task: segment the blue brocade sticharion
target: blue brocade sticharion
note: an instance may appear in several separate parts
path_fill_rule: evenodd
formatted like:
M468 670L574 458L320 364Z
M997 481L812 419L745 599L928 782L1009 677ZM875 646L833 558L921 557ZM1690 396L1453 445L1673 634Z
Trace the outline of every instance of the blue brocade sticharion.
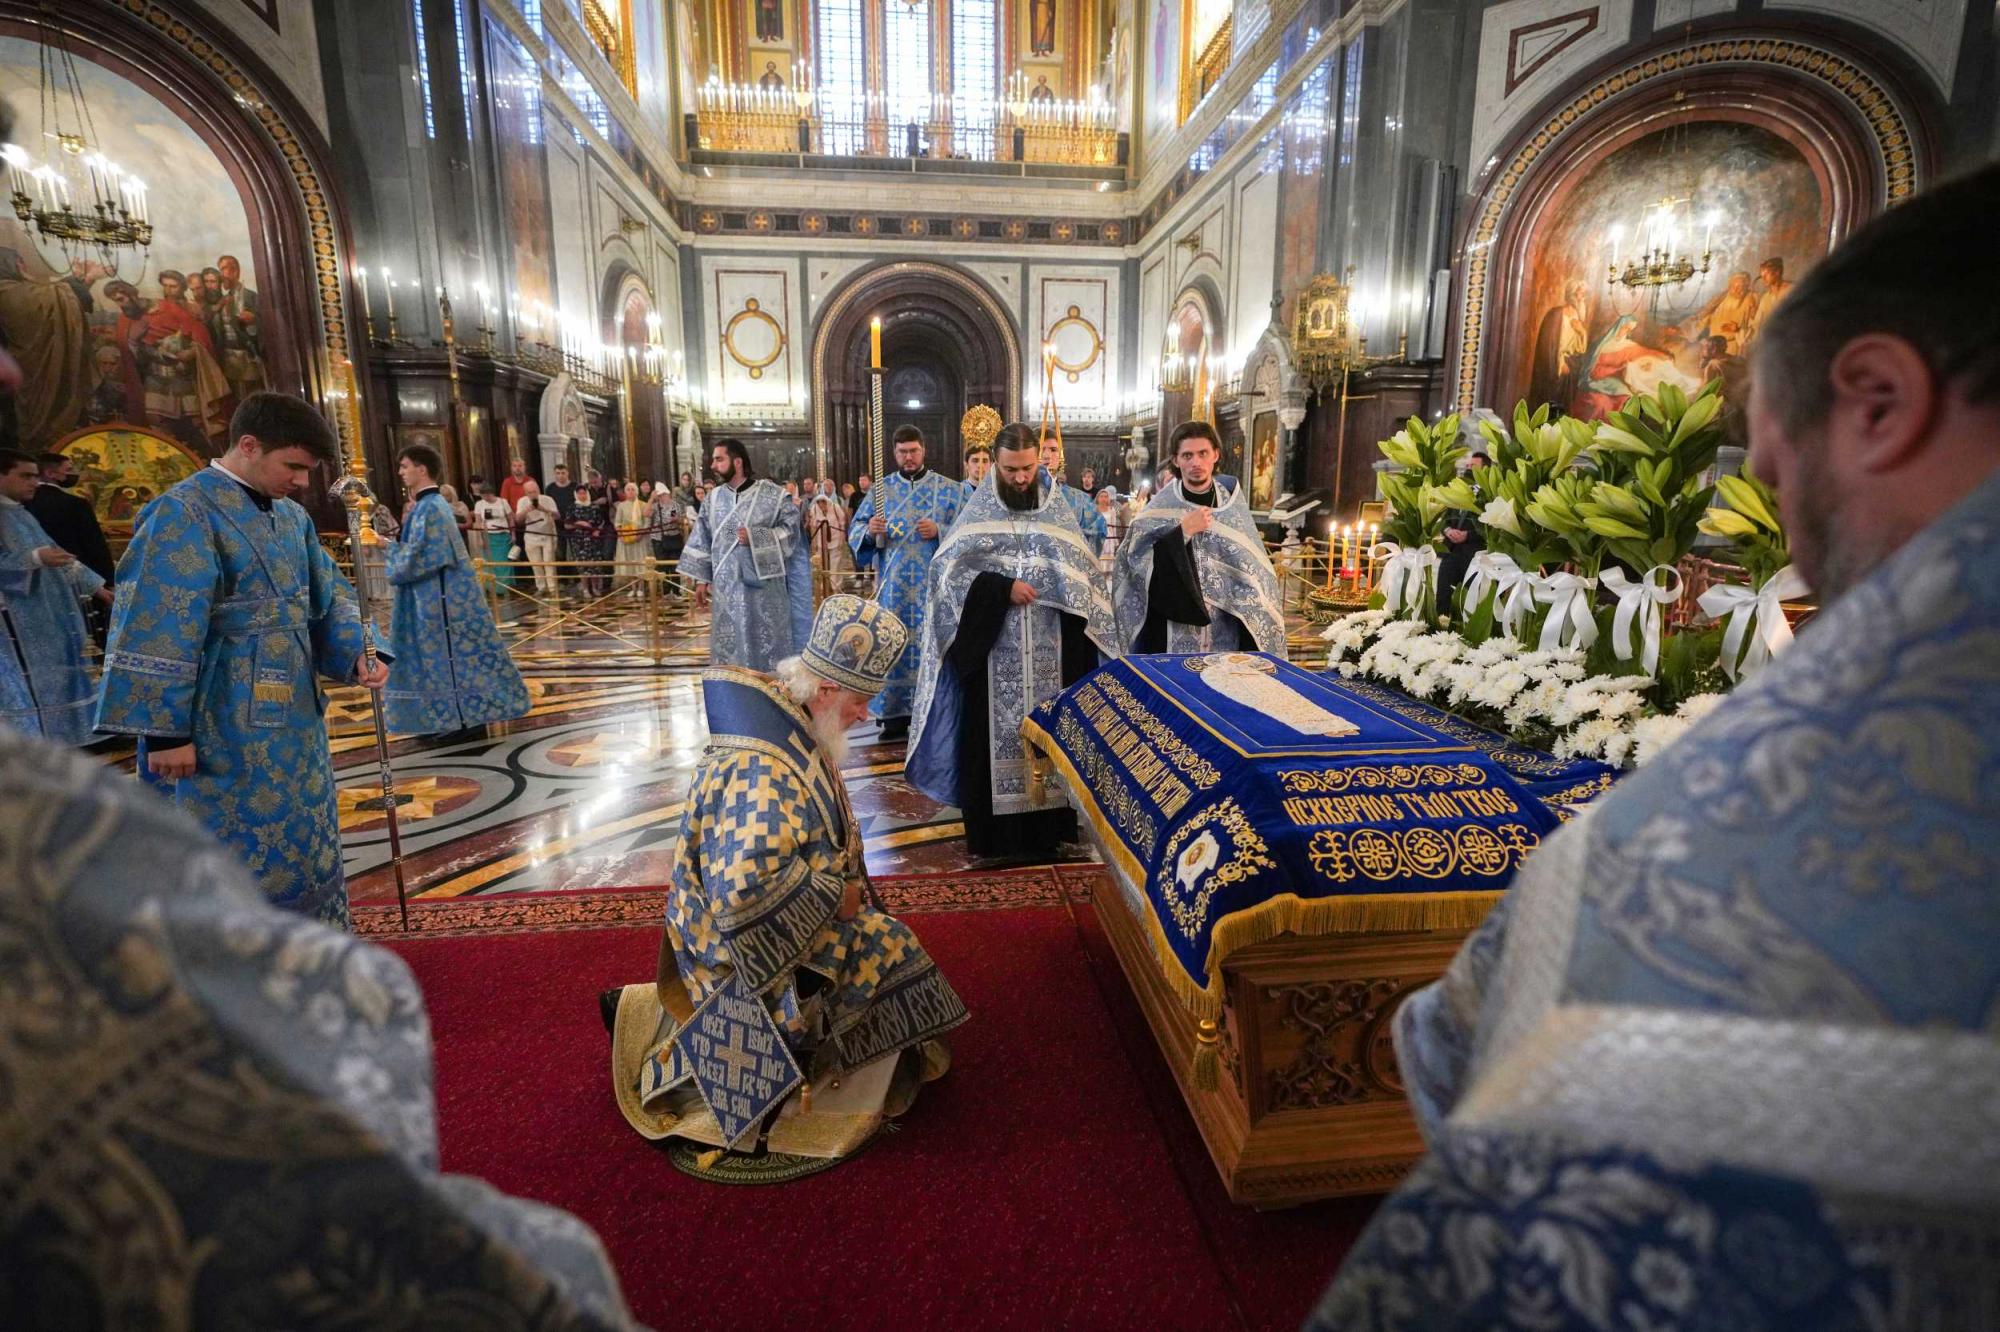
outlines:
M760 479L739 491L726 485L712 490L696 515L678 567L687 579L712 585L711 663L766 671L801 648L809 635L812 616L812 572L799 507L776 483ZM749 543L739 542L739 528L749 531Z
M1794 646L1541 847L1438 983L1411 996L1395 1017L1396 1060L1431 1152L1374 1217L1314 1315L1314 1328L1990 1329L2000 1324L2000 1041L1994 1040L2000 995L2000 575L2000 477L1992 478L1808 623Z
M388 548L385 574L395 589L393 636L395 663L383 697L388 729L401 734L433 734L523 716L530 710L530 695L498 634L451 511L439 492L432 489L415 502L400 540Z
M212 467L184 480L148 505L120 565L96 729L145 737L192 737L199 763L195 775L160 785L180 807L197 817L243 858L271 902L343 926L348 910L337 828L333 774L323 716L325 701L315 674L339 681L352 679L362 650L362 629L352 589L325 552L306 510L286 499L263 512L228 474ZM138 767L149 782L146 741L140 741Z
M862 500L850 524L848 538L858 569L873 562L877 570L877 600L899 617L911 633L902 658L871 705L869 714L878 718L906 717L911 713L920 666L929 569L940 543L969 497L962 484L928 471L914 483L897 474L881 479ZM878 496L889 531L879 538L871 536L867 527L877 512ZM917 532L916 522L927 518L937 526L939 536L925 539Z
M86 667L86 625L78 603L104 586L101 577L79 562L56 568L43 567L34 552L55 545L30 512L15 502L0 496L0 724L59 743L80 744L89 739L95 687Z
M1100 555L1106 534L1105 518L1096 507L1094 498L1078 488L1056 479L1061 498L1077 521L1079 529L1091 549L1093 557ZM1054 479L1045 467L1040 475Z

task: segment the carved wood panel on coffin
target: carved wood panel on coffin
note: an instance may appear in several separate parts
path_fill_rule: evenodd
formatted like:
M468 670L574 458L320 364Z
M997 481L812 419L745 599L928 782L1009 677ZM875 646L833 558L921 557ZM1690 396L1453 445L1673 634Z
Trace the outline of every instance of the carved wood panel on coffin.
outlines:
M1393 1014L1405 997L1425 981L1409 977L1337 979L1257 988L1258 1022L1263 1044L1262 1111L1310 1110L1402 1099L1404 1092L1391 1041Z

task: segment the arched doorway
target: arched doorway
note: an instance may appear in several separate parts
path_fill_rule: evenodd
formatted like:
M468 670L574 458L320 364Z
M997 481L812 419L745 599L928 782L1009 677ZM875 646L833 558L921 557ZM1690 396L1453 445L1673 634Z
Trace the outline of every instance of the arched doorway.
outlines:
M1178 356L1189 369L1185 385L1171 389L1162 383L1162 399L1159 417L1161 460L1164 466L1168 439L1176 426L1199 415L1205 419L1211 416L1214 385L1211 380L1214 330L1220 325L1214 302L1198 283L1185 288L1176 299L1169 320L1162 354Z
M615 468L627 479L674 480L671 423L667 414L658 355L659 321L650 292L638 274L621 265L612 278L611 341L623 358L627 408L622 424L626 433L623 466Z
M869 322L879 317L883 325L885 434L906 421L925 431L930 464L947 475L958 476L962 469L957 425L970 405L989 403L1011 420L1018 415L1021 358L1016 330L1003 307L979 281L948 265L905 261L861 274L832 298L814 333L811 364L817 470L843 481L873 470L866 419L869 396Z

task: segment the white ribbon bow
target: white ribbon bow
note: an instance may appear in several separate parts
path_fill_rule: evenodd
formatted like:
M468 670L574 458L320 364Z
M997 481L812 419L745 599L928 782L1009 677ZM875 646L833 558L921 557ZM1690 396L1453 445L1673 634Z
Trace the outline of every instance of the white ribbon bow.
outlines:
M1637 652L1644 672L1649 676L1656 675L1664 628L1665 608L1680 599L1684 588L1681 577L1673 567L1662 564L1653 566L1637 581L1630 579L1622 569L1612 569L1603 574L1603 583L1617 598L1612 631L1612 644L1617 660L1630 660L1635 654L1632 638L1634 623L1638 622L1641 644Z
M1385 599L1385 609L1394 618L1406 604L1413 619L1420 614L1425 589L1432 585L1439 560L1436 550L1428 545L1406 549L1393 542L1381 542L1369 551L1370 560L1384 560L1380 583Z
M1804 595L1809 589L1802 575L1789 565L1778 571L1759 590L1736 584L1718 584L1703 592L1696 603L1711 619L1726 620L1720 665L1732 681L1745 677L1769 661L1793 640L1793 633L1782 608L1783 601Z
M1597 630L1592 608L1592 597L1598 581L1565 571L1533 579L1534 600L1551 608L1540 635L1537 648L1545 653L1566 645L1585 651L1596 642Z
M1535 578L1517 565L1512 557L1496 551L1482 550L1476 554L1470 564L1464 586L1467 607L1478 607L1489 585L1494 591L1494 628L1508 637L1517 637L1521 626L1532 609L1535 601Z

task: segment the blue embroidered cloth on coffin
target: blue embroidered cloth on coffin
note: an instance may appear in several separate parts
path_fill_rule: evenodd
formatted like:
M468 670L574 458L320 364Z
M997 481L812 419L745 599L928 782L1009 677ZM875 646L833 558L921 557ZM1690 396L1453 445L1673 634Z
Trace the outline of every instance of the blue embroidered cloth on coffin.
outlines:
M1061 766L1109 849L1143 888L1162 936L1193 991L1208 991L1218 925L1276 902L1281 916L1261 937L1295 926L1319 904L1384 899L1380 928L1434 928L1421 895L1484 904L1561 819L1533 790L1601 789L1611 774L1602 763L1565 762L1524 750L1498 754L1328 676L1312 674L1266 654L1213 654L1205 656L1140 655L1108 662L1030 714L1022 731ZM1390 702L1409 704L1407 697L1382 690ZM1509 765L1532 772L1532 788ZM1350 723L1352 734L1319 733Z

